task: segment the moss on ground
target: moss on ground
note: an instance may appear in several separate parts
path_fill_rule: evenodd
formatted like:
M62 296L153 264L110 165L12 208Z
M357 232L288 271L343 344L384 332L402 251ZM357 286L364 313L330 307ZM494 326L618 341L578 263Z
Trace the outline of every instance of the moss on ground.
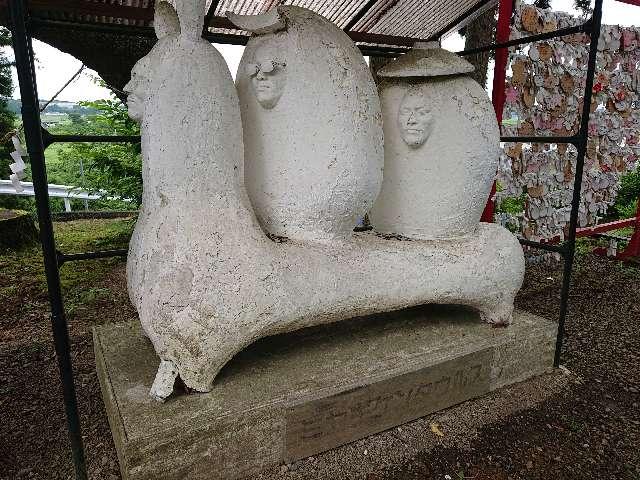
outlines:
M581 241L569 304L566 341L562 358L571 373L569 388L545 402L494 421L479 430L462 430L453 436L466 439L462 448L440 447L405 456L398 454L378 469L370 469L367 463L354 463L350 476L383 480L419 480L460 476L461 469L468 478L547 480L551 478L591 480L614 479L640 479L638 392L639 380L638 291L639 268L590 254L593 239ZM0 478L68 479L73 477L59 377L47 314L49 310L40 249L35 247L0 257L0 411L4 412L0 426ZM137 316L127 297L124 258L69 262L61 270L70 335L73 366L90 479L120 479L116 453L102 400L93 354L91 330L97 324L133 321ZM104 220L84 220L54 224L60 249L67 253L125 247L133 225L131 220ZM518 307L554 319L558 317L562 269L559 263L528 265L524 287L518 297ZM317 476L347 464L353 453L346 448L347 455L323 456L301 465L297 475ZM366 440L373 448L406 450L405 436L433 435L426 422L426 430L415 424L397 432L398 444L382 443L378 436ZM516 397L507 392L496 394L510 405ZM261 478L282 478L279 467L273 475L265 474ZM491 408L501 404L489 399Z
M42 253L39 243L19 251L9 251L0 253L0 304L13 304L16 297L24 298L17 310L11 313L23 313L40 308L46 300L47 289L44 271ZM88 251L105 250L126 248L134 225L134 219L95 219L54 223L57 249L64 253L78 253ZM61 283L67 312L72 313L92 303L96 299L109 294L109 289L92 287L107 273L120 263L124 262L124 258L110 258L97 260L68 262L60 268Z

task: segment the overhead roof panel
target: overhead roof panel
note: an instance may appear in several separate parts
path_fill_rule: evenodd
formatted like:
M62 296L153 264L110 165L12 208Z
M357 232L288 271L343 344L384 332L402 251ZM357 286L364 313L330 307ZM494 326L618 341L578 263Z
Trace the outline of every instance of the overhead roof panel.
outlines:
M363 17L354 27L355 30L388 35L413 37L418 38L430 38L442 31L449 25L457 24L457 20L463 20L465 14L473 15L483 8L496 3L483 0L433 0L429 1L419 0L381 0L371 12Z
M263 13L280 4L297 6L308 8L325 17L344 30L348 27L355 41L387 45L409 45L416 39L431 39L453 28L460 27L462 22L471 18L485 7L496 4L497 0L285 0L208 0L207 7L212 7L210 31L223 35L230 35L228 43L241 43L242 39L232 37L238 34L224 16L226 11L248 15ZM106 24L145 27L152 25L154 0L29 0L27 4L31 14L41 20L55 20L61 23ZM7 0L0 0L0 7L6 15Z
M368 0L335 0L331 1L315 0L285 0L282 4L289 5L294 5L310 9L328 19L341 28L345 28L349 22L368 2Z
M233 11L234 13L248 15L263 13L279 5L290 5L297 6L309 9L323 16L342 28L346 27L348 23L368 2L368 0L221 0L216 4L215 11L215 16L224 16L226 11Z

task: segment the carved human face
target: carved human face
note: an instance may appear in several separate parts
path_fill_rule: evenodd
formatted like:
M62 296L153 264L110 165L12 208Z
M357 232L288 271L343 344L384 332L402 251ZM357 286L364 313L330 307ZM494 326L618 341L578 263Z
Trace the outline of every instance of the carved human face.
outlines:
M141 122L144 115L145 105L145 101L148 94L150 67L149 62L146 58L142 58L132 69L130 81L122 88L127 95L127 105L129 117L137 122Z
M417 148L424 144L432 131L433 123L433 117L430 106L427 105L424 98L421 94L413 92L408 92L402 100L398 113L398 124L401 136L405 143L412 148Z
M286 63L277 56L275 48L271 46L258 47L254 57L254 63L247 64L247 73L250 77L252 86L257 99L261 106L267 109L273 108L278 102L284 90L286 83Z

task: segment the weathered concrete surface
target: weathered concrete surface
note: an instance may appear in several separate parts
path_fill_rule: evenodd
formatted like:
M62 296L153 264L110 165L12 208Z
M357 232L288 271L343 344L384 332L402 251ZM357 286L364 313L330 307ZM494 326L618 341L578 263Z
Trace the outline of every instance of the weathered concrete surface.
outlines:
M357 220L370 210L380 190L384 160L382 121L379 99L373 79L364 58L346 33L324 18L307 9L293 6L280 6L264 15L269 20L276 14L286 28L252 36L249 40L238 69L236 81L244 130L245 166L245 184L255 212L263 228L269 233L297 240L328 240L350 237ZM242 17L230 15L232 21L258 20L262 15Z
M499 156L500 132L492 104L485 90L467 74L474 67L461 57L440 48L436 41L424 44L417 44L413 50L384 66L377 74L383 80L379 87L384 123L384 177L381 191L370 214L372 225L378 232L393 233L416 239L442 239L474 234L489 196L497 168Z
M239 351L263 337L349 318L431 303L463 304L478 309L488 323L510 323L514 296L523 283L524 261L521 245L509 231L495 224L482 224L466 237L435 241L406 241L361 233L330 242L306 240L274 241L263 232L252 208L244 184L241 108L233 81L221 55L210 43L200 38L206 0L175 0L175 9L164 0L156 2L155 25L160 39L152 51L135 65L127 90L130 116L140 122L143 171L143 203L130 244L127 266L128 289L145 333L151 341L162 365L151 394L161 400L170 392L175 372L188 387L203 392L210 391L221 368ZM260 60L260 69L278 71L275 64ZM349 137L352 133L340 123L336 135ZM288 82L280 102L284 102L296 82ZM328 27L325 22L309 21L318 28ZM350 198L350 188L338 194ZM258 127L248 123L244 132ZM287 65L290 71L298 60ZM264 25L275 22L269 17Z
M94 335L98 372L124 479L232 479L252 475L266 466L302 458L372 434L546 371L551 368L556 326L544 319L517 310L510 328L494 328L482 323L475 312L457 307L432 306L367 317L263 339L237 355L221 372L211 393L177 396L161 407L146 394L155 376L156 358L152 347L137 325L125 324L97 328Z

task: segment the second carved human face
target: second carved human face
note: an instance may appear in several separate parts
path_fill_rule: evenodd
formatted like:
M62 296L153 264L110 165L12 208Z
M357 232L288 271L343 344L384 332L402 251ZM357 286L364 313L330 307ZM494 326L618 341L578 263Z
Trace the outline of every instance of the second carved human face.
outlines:
M410 148L417 148L424 144L432 131L434 118L432 112L431 107L427 105L423 96L409 91L402 100L398 113L398 125L402 139Z
M286 83L286 63L276 55L275 49L268 46L257 49L254 59L254 63L247 64L247 72L251 80L253 89L259 104L265 108L270 109L274 107L278 102L283 93Z

